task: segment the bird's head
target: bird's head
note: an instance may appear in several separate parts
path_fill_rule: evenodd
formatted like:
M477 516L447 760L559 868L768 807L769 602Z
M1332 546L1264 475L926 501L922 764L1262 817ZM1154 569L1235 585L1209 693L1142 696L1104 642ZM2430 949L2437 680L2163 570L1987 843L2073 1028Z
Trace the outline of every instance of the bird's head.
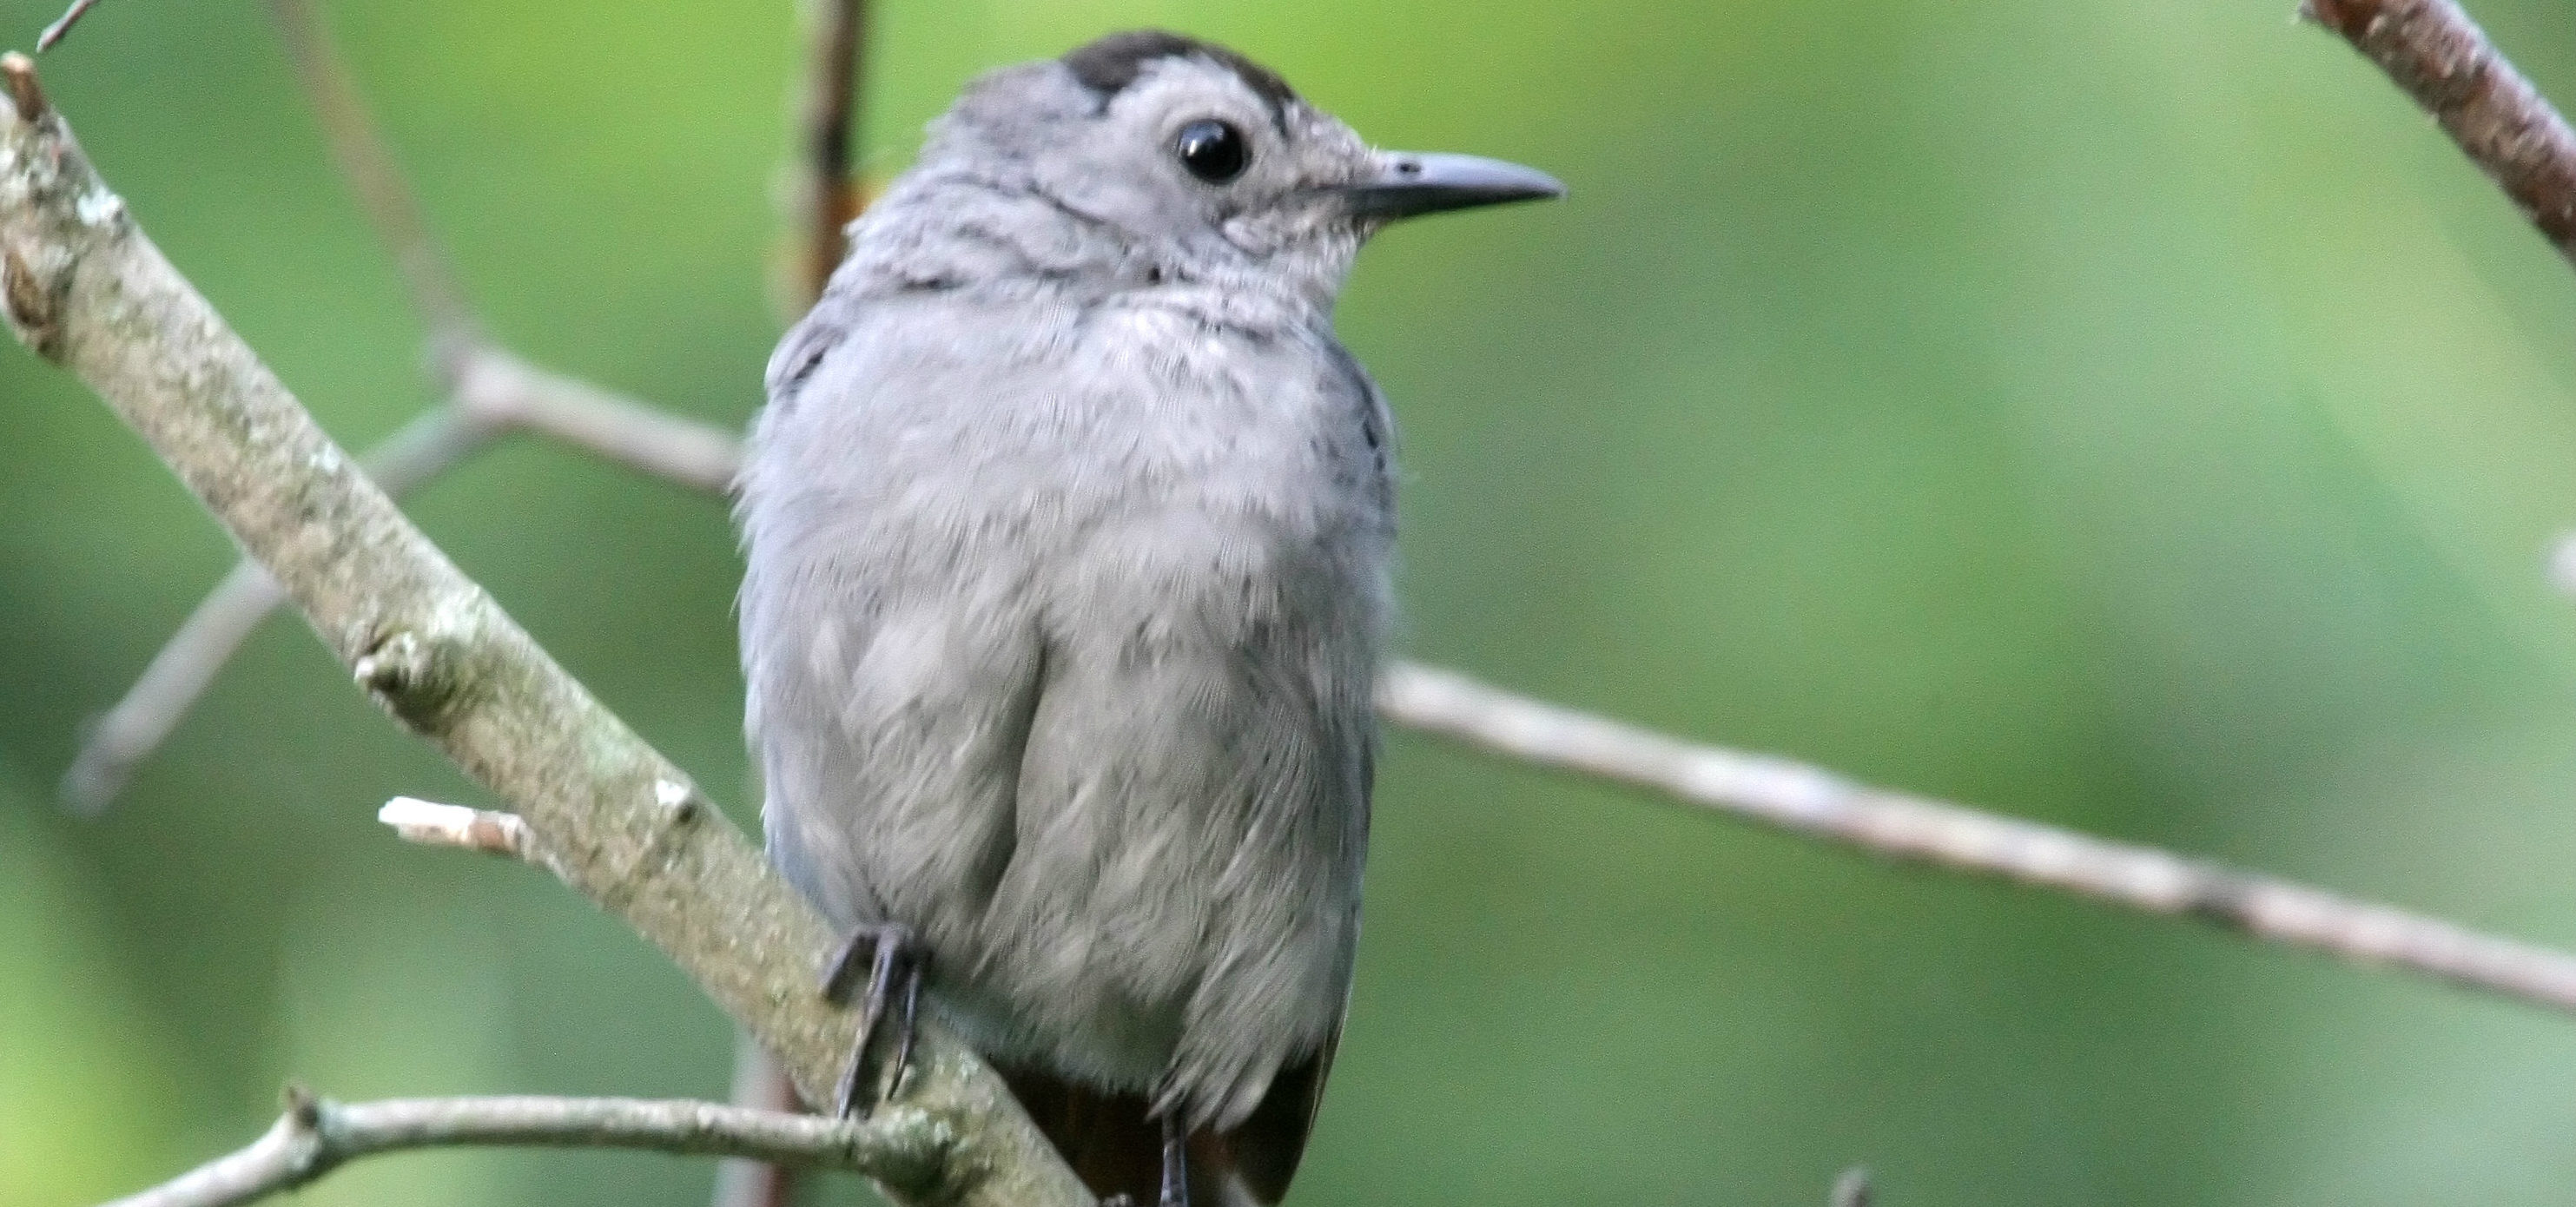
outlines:
M977 80L935 126L919 163L881 204L888 222L881 272L908 254L916 274L1034 273L1113 279L1121 287L1170 285L1289 290L1329 305L1362 242L1392 221L1421 214L1561 195L1559 182L1531 168L1475 156L1377 151L1339 120L1305 102L1277 74L1227 49L1169 33L1142 31L1108 35L1058 58L995 71Z

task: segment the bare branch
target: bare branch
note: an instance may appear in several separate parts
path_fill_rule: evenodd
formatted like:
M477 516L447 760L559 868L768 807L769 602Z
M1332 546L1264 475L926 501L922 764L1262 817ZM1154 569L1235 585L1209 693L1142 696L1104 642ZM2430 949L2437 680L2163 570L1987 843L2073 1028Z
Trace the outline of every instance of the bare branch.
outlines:
M401 1099L343 1105L291 1087L286 1111L259 1141L153 1189L115 1201L106 1207L229 1207L308 1184L349 1160L402 1150L463 1146L510 1146L642 1149L676 1154L758 1158L770 1162L856 1171L918 1196L938 1186L958 1141L938 1117L911 1107L889 1107L865 1123L695 1101L517 1096Z
M501 435L520 430L539 433L656 478L712 494L728 491L739 462L738 442L722 430L660 411L595 386L537 368L494 348L474 348L461 363L454 402L427 412L360 458L369 475L386 494L399 499L466 461ZM245 559L203 600L119 702L89 726L78 754L59 785L63 803L77 814L96 815L120 794L139 765L158 749L257 625L286 598L256 562Z
M821 291L846 251L845 228L864 205L863 191L856 178L856 144L869 15L866 0L808 0L809 60L805 94L800 107L801 172L797 192L798 219L804 230L797 275L795 310L801 312Z
M2326 952L2355 962L2404 968L2502 995L2576 1013L2576 955L2468 930L2442 921L2163 851L1857 785L1815 766L1689 742L1501 691L1454 673L1416 665L1398 665L1381 682L1380 711L1399 724L1458 740L1477 749L1646 790L1727 814L1896 859L2007 879L2155 914L2195 917L2274 942Z
M856 1019L817 994L814 979L832 939L827 926L690 781L574 681L394 507L147 239L89 163L56 111L28 122L13 107L0 114L0 270L10 326L34 350L79 375L141 436L303 609L317 633L376 701L524 818L556 874L653 942L780 1059L811 1099L819 1100L843 1066ZM938 1198L970 1207L1072 1207L1090 1198L980 1059L945 1029L925 1027L904 1102L937 1115L956 1131L963 1154L945 1167Z
M444 364L481 340L478 327L393 157L312 0L268 0L286 52L320 122L333 158L349 183L370 223L392 253L430 330L433 363Z
M89 726L77 756L62 778L59 791L66 806L83 815L97 815L121 792L139 764L157 750L251 633L286 597L258 563L245 558L200 604L119 702ZM491 429L448 407L427 412L360 458L370 477L389 494L402 495L446 471L491 438Z
M2576 138L2565 121L2453 0L2303 0L2299 13L2341 35L2438 121L2464 153L2491 177L2562 254L2576 262Z
M646 475L716 496L729 492L740 463L740 444L730 432L664 411L582 381L540 369L504 352L486 349L469 358L458 380L457 405L497 428L540 433Z
M51 49L64 38L84 15L93 7L97 0L75 0L64 13L40 32L36 46L40 53Z

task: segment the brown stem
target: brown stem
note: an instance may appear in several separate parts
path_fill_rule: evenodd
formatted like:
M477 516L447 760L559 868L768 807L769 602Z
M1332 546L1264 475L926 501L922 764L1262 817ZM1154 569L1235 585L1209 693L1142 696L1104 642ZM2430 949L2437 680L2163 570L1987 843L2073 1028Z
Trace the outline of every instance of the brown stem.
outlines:
M2450 0L2304 0L2300 14L2334 31L2381 68L2394 83L2433 116L2466 155L2485 171L2563 255L2576 262L2576 138L2561 115L2493 45L2464 11Z
M856 145L869 13L866 0L814 0L816 26L810 41L811 59L801 121L804 162L800 207L806 228L799 281L799 310L819 295L846 252L846 228L864 205L863 191L856 178Z

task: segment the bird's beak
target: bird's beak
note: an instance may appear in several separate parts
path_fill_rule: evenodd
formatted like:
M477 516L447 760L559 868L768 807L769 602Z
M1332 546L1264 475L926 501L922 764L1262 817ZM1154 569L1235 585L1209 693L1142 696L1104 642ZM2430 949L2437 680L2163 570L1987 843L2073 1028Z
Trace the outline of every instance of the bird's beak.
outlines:
M1399 152L1381 155L1378 175L1341 190L1354 216L1386 220L1494 204L1561 197L1566 191L1562 183L1545 173L1505 161L1460 154Z

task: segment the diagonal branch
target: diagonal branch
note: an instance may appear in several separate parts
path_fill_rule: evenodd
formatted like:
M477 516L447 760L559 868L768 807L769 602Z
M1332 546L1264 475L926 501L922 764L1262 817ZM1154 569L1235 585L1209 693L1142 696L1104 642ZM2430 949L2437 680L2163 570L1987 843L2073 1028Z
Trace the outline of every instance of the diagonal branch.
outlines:
M96 2L96 0L74 0L65 12L41 31L37 41L37 48L40 53L51 49L64 38Z
M0 113L0 291L11 327L31 349L80 376L132 427L303 609L318 635L378 703L516 810L557 875L653 942L773 1053L817 1101L845 1062L854 1019L815 992L815 974L831 939L825 924L678 770L585 691L396 509L157 250L88 162L57 112L25 115L14 103ZM931 1197L972 1207L1073 1207L1089 1198L982 1061L944 1029L927 1028L905 1102L942 1118L960 1140ZM6 74L33 78L21 55Z
M2576 138L2563 118L2452 0L2303 0L2299 13L2342 36L2432 116L2471 160L2486 172L2563 255L2576 262Z
M952 1155L956 1138L938 1118L916 1108L891 1107L865 1123L693 1101L518 1096L399 1099L345 1105L290 1087L286 1111L260 1140L162 1185L114 1202L105 1207L230 1207L308 1184L352 1159L405 1150L461 1146L627 1148L687 1155L750 1157L783 1164L848 1170L918 1193L937 1184Z

